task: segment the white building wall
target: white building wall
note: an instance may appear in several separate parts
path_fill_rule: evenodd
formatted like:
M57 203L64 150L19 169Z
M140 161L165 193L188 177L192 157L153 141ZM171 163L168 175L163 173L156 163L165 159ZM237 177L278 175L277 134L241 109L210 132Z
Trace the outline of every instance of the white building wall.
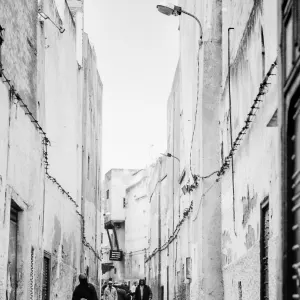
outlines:
M126 195L125 240L125 248L126 252L125 263L125 276L126 280L131 280L131 281L146 277L145 261L145 257L148 247L148 230L150 214L150 208L148 190L147 191L148 183L148 179L153 167L150 167L140 172L133 176L135 183L126 189Z

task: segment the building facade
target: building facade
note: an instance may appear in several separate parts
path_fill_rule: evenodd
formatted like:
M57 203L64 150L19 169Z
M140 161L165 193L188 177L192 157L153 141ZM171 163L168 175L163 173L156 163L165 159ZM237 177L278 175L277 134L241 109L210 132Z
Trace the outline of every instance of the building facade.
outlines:
M123 282L125 278L125 260L124 256L125 250L125 218L126 188L132 184L135 172L136 174L140 170L132 169L112 169L105 174L105 178L103 184L103 201L105 210L103 211L104 215L104 226L103 230L106 231L104 239L105 248L103 250L103 260L102 265L103 280L106 280L111 277L116 282ZM120 251L121 255L120 260L110 261L110 250Z
M201 1L187 0L178 2L184 10L196 16L200 21L202 28L193 19L183 13L179 16L180 44L180 57L168 103L168 143L167 154L158 161L149 185L150 204L149 241L149 250L146 258L147 280L152 287L157 299L279 299L278 278L281 268L278 262L281 254L280 176L280 139L278 123L278 114L280 71L278 67L278 37L276 28L278 23L278 7L271 1L219 1Z
M83 2L42 1L11 3L5 2L1 3L0 22L1 29L0 50L1 77L0 84L1 125L0 202L1 221L0 232L1 237L0 256L0 299L71 299L79 272L87 272L91 281L98 288L101 279L100 248L100 221L101 134L102 128L101 122L102 86L96 66L96 58L95 53L83 31Z
M149 179L152 173L153 167L149 165L149 167L134 174L132 180L133 184L126 189L125 206L125 280L132 284L142 278L146 278L146 271L145 258L148 252L148 238L149 240L148 230L150 214L150 204L148 194L148 189Z
M300 294L299 283L299 211L299 145L299 95L300 79L299 75L300 59L299 45L300 39L300 6L299 1L278 1L278 29L279 51L278 62L279 60L279 101L278 116L280 135L280 148L281 152L280 175L281 200L279 206L281 221L278 225L281 230L281 242L278 248L278 266L279 270L278 279L278 295L277 299L299 298Z

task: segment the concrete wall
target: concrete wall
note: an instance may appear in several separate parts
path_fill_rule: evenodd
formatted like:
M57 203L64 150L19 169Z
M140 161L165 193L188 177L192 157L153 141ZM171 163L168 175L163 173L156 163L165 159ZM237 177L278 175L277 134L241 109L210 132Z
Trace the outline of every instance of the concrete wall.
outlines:
M267 127L278 106L277 78L275 69L269 81L265 96L259 97L263 100L259 105L256 115L234 157L234 177L235 197L233 202L232 177L231 168L226 172L221 180L222 214L222 245L224 289L224 299L231 299L238 296L238 281L241 284L243 299L260 299L260 277L261 272L260 249L261 219L261 202L268 197L270 213L269 266L269 292L270 299L277 299L275 288L276 282L276 260L279 235L279 221L278 159L279 155L278 144L278 127ZM233 2L224 2L222 7L226 9L223 20L223 72L223 80L224 86L221 99L220 116L221 141L223 145L224 157L228 155L230 144L230 133L228 119L228 90L226 49L228 33L227 28L232 27L236 28L231 33L231 71L232 109L233 140L245 124L244 122L259 91L262 82L271 66L277 58L277 39L276 35L277 17L276 6L270 1L248 1L242 4L238 1ZM262 35L264 39L264 50L263 46Z
M62 35L49 20L37 19L37 2L27 3L1 3L0 23L5 29L5 39L2 49L1 62L6 76L23 102L10 96L9 85L2 76L0 82L0 112L1 116L0 141L0 236L1 240L0 253L0 299L7 299L12 292L12 280L13 275L8 257L10 233L10 210L13 202L18 208L17 259L17 299L41 299L43 280L43 257L45 251L51 256L50 289L50 299L70 299L80 271L84 271L86 266L90 266L90 279L95 285L99 285L101 274L95 252L99 252L101 241L98 237L101 219L99 215L101 163L101 111L102 85L96 69L96 59L86 38L86 82L80 81L82 77L77 66L75 47L76 30L68 7L64 1L64 14L61 21L54 3L50 1L38 1L43 11L54 21L65 26L66 31ZM83 186L95 191L94 196L86 195L83 204L88 207L86 216L80 216L80 207L75 203L81 204L81 188L82 168L78 163L78 146L81 154L82 138L77 135L79 124L82 128L82 119L78 112L80 108L90 97L79 92L88 86L93 91L92 114L85 115L85 121L93 126L86 127L85 135L97 146L91 156L98 166L92 181L83 180ZM48 146L49 156L43 143L44 135L33 120L35 116L52 143ZM47 171L45 161L50 163Z
M2 47L2 60L1 62L8 77L18 89L19 94L23 97L25 102L29 107L32 112L36 117L38 102L36 96L37 82L36 84L37 68L37 30L36 26L37 22L37 1L31 1L29 2L21 0L13 2L8 2L4 0L1 0L0 5L1 5L0 22L1 26L5 29L4 34L4 43ZM15 7L19 7L16 11Z
M56 7L53 2L51 0L43 2L43 11L57 24L62 24L66 32L62 33L49 21L44 20L45 52L45 123L45 128L51 143L49 150L49 158L51 161L51 175L54 177L69 191L73 198L77 198L77 155L76 151L77 147L77 124L82 122L78 117L77 96L77 77L78 67L76 57L76 29L72 16L66 3L64 3L64 14L60 17ZM80 199L75 199L79 203ZM61 165L65 166L62 170Z
M95 51L91 46L87 34L83 34L83 87L82 110L82 160L81 205L83 215L85 219L86 240L96 249L100 249L101 243L100 237L101 233L101 183L102 161L102 153L101 149L102 141L102 96L103 86L97 70L97 61ZM85 264L89 266L90 272L94 282L99 282L99 273L100 265L91 252L85 259Z
M260 262L261 202L268 197L270 205L269 278L269 291L271 299L276 299L275 281L277 276L276 265L279 226L278 175L278 131L274 124L268 124L276 111L278 103L276 69L270 77L266 95L262 96L256 116L234 155L234 182L235 192L233 200L232 177L231 168L216 176L231 148L229 115L228 80L228 27L235 27L230 33L231 90L232 108L233 142L241 130L262 82L277 56L277 42L275 29L277 22L276 6L269 1L199 1L178 1L185 10L197 16L202 24L203 32L203 43L199 46L199 28L195 20L183 14L180 17L180 57L168 103L168 152L179 158L180 162L178 167L178 160L171 158L164 158L162 165L158 162L154 172L149 181L149 192L165 173L168 177L158 185L160 192L156 192L151 201L149 231L149 250L147 260L147 277L155 292L156 297L161 298L160 287L164 286L164 299L242 299L260 299ZM198 185L189 193L184 194L182 190L183 186L195 183L192 175L196 175ZM184 169L187 173L180 186L178 179ZM185 210L193 203L193 210L184 218ZM186 265L187 257L192 261L191 266ZM264 38L264 56L262 46L262 34Z
M105 194L107 190L109 190L110 198L108 202L108 209L111 214L110 216L112 220L116 220L123 221L125 220L125 209L123 206L123 200L126 195L126 188L131 184L132 180L132 175L139 170L121 169L113 169L108 172L104 183L105 187ZM106 197L106 193L104 196Z
M0 212L1 216L0 235L1 239L0 254L0 299L4 299L11 294L11 270L8 260L9 234L10 224L10 208L13 200L19 208L18 219L19 228L17 236L18 243L17 254L18 258L17 265L17 275L18 285L16 293L17 299L38 299L41 285L41 278L35 275L34 279L30 274L30 260L32 246L34 250L33 258L35 262L33 267L36 274L40 274L42 269L41 250L42 245L43 209L43 181L44 177L42 139L35 127L23 110L10 96L8 83L1 76L0 87L0 109L1 113L0 148L1 155L0 172ZM24 101L30 108L36 116L36 78L37 74L36 37L37 3L33 2L29 4L22 1L14 3L9 3L1 2L0 25L5 28L2 49L1 62L4 74L10 81ZM19 10L14 9L17 5Z
M55 184L48 180L46 180L45 193L45 213L44 238L43 249L51 254L51 296L58 299L71 299L71 296L77 282L78 273L80 272L81 240L81 220L76 211L75 205L66 196L62 195Z
M118 224L118 227L115 226L116 237L117 237L120 250L125 251L125 213L124 200L126 196L126 190L128 186L135 182L136 178L135 173L139 174L139 170L131 169L113 169L105 174L105 179L103 183L103 198L105 210L103 211L105 215L104 223L111 221ZM115 261L113 263L114 269L104 275L104 278L107 279L111 277L118 282L123 281L125 277L125 257L121 262ZM108 234L110 235L113 242L113 249L117 250L114 242L115 238L114 232L111 228ZM103 263L109 263L109 249L104 251L106 254ZM109 197L107 200L107 192L109 189ZM139 178L140 175L136 176ZM107 231L105 234L107 235ZM106 239L106 243L108 242Z
M148 179L152 172L152 168L151 166L145 170L143 170L134 176L136 182L126 189L125 236L125 248L126 252L125 261L125 279L132 282L135 280L146 277L145 261L145 257L148 246L148 230L150 214L150 208L148 190Z

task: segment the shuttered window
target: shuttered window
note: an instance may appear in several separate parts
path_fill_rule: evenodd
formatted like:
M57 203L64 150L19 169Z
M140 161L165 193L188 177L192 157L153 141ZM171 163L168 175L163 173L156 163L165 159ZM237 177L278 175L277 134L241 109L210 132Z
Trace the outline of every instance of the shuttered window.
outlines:
M43 285L42 300L49 300L50 298L50 256L48 253L44 253L44 259L43 264L44 262L43 269Z
M33 300L34 298L34 266L35 268L34 264L35 252L34 254L34 249L32 246L31 250L31 254L30 271L30 300Z
M270 233L269 212L269 205L267 201L263 204L262 209L262 213L261 224L262 228L261 235L261 300L268 300L269 298L269 261L268 263L269 257L269 237Z

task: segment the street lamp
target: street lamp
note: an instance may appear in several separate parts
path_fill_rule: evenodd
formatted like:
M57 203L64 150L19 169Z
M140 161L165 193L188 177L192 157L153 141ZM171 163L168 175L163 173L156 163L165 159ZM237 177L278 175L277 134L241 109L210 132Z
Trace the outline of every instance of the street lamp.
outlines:
M203 33L202 28L200 21L196 16L185 11L179 6L174 5L170 3L162 3L156 6L159 12L168 16L172 15L177 16L181 15L182 13L188 15L196 20L199 25L200 29L200 41L202 41L202 37Z

